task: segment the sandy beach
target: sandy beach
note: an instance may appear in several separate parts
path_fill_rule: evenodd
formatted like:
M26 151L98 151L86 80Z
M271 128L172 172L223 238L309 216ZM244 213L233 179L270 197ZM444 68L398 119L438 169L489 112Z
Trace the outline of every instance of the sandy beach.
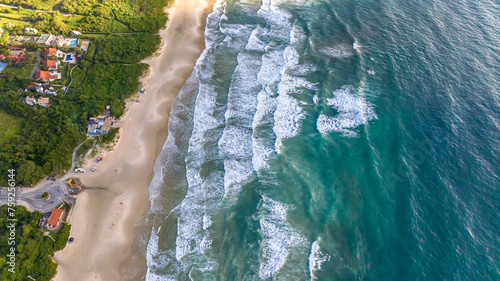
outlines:
M168 130L167 125L171 104L191 72L197 59L203 50L204 44L203 35L206 16L211 10L213 0L184 0L178 1L168 10L169 20L166 28L160 32L163 43L159 54L145 61L150 65L150 73L142 80L147 92L141 96L141 102L130 101L127 105L129 111L116 125L120 127L120 139L113 151L106 153L104 159L98 164L88 162L88 166L96 166L98 171L78 175L87 189L78 195L76 206L67 221L72 224L71 235L76 240L54 256L54 260L58 263L58 272L55 280L61 281L96 280L110 281L123 279L129 269L135 241L134 227L137 221L148 212L149 204L149 186L153 176L153 165L166 139Z

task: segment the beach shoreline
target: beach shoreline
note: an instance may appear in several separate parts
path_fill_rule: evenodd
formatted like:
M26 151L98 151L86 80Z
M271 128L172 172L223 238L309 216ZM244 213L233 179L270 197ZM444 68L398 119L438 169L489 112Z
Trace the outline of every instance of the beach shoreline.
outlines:
M66 281L91 280L123 280L129 270L133 256L138 251L135 226L139 219L145 215L149 209L149 186L153 177L153 167L157 156L162 149L168 133L168 121L171 105L186 80L190 75L198 58L204 49L204 31L206 18L214 2L210 0L186 0L176 2L168 8L169 20L165 29L161 30L162 46L155 56L143 61L150 65L149 74L141 80L147 93L141 95L141 102L136 102L134 98L127 102L128 113L116 124L120 129L120 139L112 151L108 152L100 163L88 163L86 169L95 165L98 170L94 173L77 174L87 188L78 196L73 212L66 221L72 225L70 236L76 238L74 242L53 256L58 265L58 272L54 280ZM146 266L145 259L133 261L142 263ZM73 176L71 171L67 176Z

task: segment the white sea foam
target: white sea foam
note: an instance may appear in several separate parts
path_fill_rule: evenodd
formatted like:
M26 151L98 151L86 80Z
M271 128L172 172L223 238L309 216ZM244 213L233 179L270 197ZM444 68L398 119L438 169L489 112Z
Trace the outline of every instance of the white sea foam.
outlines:
M272 278L285 264L291 250L295 247L306 242L305 237L298 231L292 228L287 221L287 212L293 209L293 206L279 202L263 195L260 205L259 212L261 215L260 221L261 229L261 234L263 238L262 245L262 250L263 260L260 265L259 276L262 279Z
M173 263L180 265L185 269L195 267L199 272L212 271L219 266L207 258L211 253L211 230L217 222L213 215L225 199L224 194L237 193L256 170L268 168L268 160L275 151L275 147L284 139L296 136L300 131L301 122L305 115L298 100L292 96L306 91L314 91L317 85L302 77L317 70L316 65L300 63L300 53L307 39L302 29L292 26L290 13L280 8L285 1L264 0L258 14L268 24L264 25L242 25L230 23L225 15L226 2L217 1L213 13L208 16L205 37L206 48L198 60L195 69L199 86L194 111L193 126L185 159L186 165L186 176L188 187L185 198L177 208L177 233L175 249L168 253L158 250L158 237L153 235L148 244L148 271L147 280L164 280L169 277L156 275L154 268L169 267ZM300 244L308 244L302 234L290 226L286 219L287 211L293 207L265 197L259 210L264 213L260 220L263 242L263 260L258 274L263 278L271 277L282 268L294 247ZM216 103L219 89L215 78L217 50L220 45L229 50L228 57L237 53L238 65L234 72L227 98L227 110L222 115L223 105ZM224 171L207 169L207 163L217 163L223 158ZM176 149L173 139L167 144ZM166 254L170 256L171 260L165 259ZM159 178L163 171L158 170Z
M377 118L374 110L374 106L363 98L353 93L354 89L350 87L345 87L339 90L338 90L333 93L334 97L327 99L327 104L337 110L338 114L334 117L323 114L320 115L317 121L317 129L324 134L332 132L341 132L344 136L351 137L356 137L359 135L355 130L357 127Z
M295 93L295 94L300 93L304 90L316 90L317 84L313 83L302 77L291 75L287 73L288 69L293 70L299 64L298 53L296 47L302 43L300 42L307 39L303 35L303 30L295 25L290 32L293 44L285 48L283 56L285 60L285 67L280 74L282 78L278 86L279 95L277 100L278 102L277 108L274 115L274 125L273 129L276 135L276 140L275 147L278 151L284 139L295 137L300 133L300 128L305 115L302 108L297 100L289 95Z
M314 104L318 104L319 100L319 99L318 95L314 95L313 98L313 102Z
M274 125L273 129L276 135L276 139L275 148L278 150L281 145L284 139L291 138L299 134L302 120L305 118L305 115L297 100L285 94L282 94L277 98L278 104L276 111L274 115Z
M253 51L259 51L264 52L265 48L267 45L267 43L260 39L259 36L262 32L262 27L258 26L252 32L252 33L245 48L246 50Z
M156 271L168 267L166 266L174 267L171 263L167 253L159 249L159 238L156 232L153 230L151 233L150 239L148 243L146 256L147 264L148 270L147 268L146 280L151 281L165 281L176 280L175 276L171 275L157 274Z
M177 222L177 233L175 251L175 258L184 263L188 262L187 256L198 256L209 247L207 231L211 223L211 215L219 203L224 192L222 187L223 177L223 172L214 172L203 178L200 173L203 164L218 157L217 153L212 144L217 141L213 133L224 123L214 113L218 107L215 94L215 86L209 82L214 74L213 62L214 58L214 49L218 41L225 36L218 28L225 4L218 0L214 8L214 12L208 17L205 38L207 47L198 60L196 66L199 84L198 94L196 99L193 122L193 130L189 142L188 152L186 158L186 177L188 184L186 196L179 206L179 214Z
M262 141L254 141L253 149L254 155L252 161L254 169L257 171L261 169L266 169L270 167L268 163L268 160L274 151L273 149L272 149Z
M354 55L353 51L345 46L336 46L334 47L330 46L326 46L328 47L323 47L318 50L320 52L328 56L338 58L343 58L350 57Z
M224 160L224 180L225 196L237 194L241 189L242 185L251 177L254 171L251 160L252 158L252 121L256 110L257 102L257 95L261 86L257 79L257 74L260 64L259 55L242 52L237 55L238 65L234 72L232 81L228 95L228 106L225 115L225 127L221 138L218 143L220 151L220 155ZM247 32L247 37L251 37L251 32Z
M311 252L309 256L309 267L311 280L316 280L315 272L316 272L321 269L321 265L325 262L330 261L331 258L330 255L323 253L318 245L318 241L314 241L311 246Z
M226 44L222 44L234 49L240 50L245 47L248 43L249 34L255 27L255 25L230 24L229 24L221 24L220 29L221 32L226 35L223 41Z

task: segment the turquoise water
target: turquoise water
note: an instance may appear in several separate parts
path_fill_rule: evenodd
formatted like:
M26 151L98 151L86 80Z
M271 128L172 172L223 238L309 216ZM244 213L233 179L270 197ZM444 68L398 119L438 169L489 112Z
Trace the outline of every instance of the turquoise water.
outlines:
M150 188L152 207L145 220L140 224L144 253L149 264L146 280L500 280L500 202L499 159L500 4L494 1L340 1L270 1L219 1L207 22L206 49L173 106L169 124L169 136L155 167L155 177Z

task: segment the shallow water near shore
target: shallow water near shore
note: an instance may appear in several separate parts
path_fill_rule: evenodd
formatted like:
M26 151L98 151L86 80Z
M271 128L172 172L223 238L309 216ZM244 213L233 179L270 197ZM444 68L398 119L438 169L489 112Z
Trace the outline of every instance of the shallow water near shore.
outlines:
M154 179L150 187L151 209L139 228L148 267L145 280L500 280L500 242L498 237L500 204L499 179L500 58L500 6L494 1L305 1L218 1L207 21L205 36L206 49L173 105L169 121L169 136L156 162Z

